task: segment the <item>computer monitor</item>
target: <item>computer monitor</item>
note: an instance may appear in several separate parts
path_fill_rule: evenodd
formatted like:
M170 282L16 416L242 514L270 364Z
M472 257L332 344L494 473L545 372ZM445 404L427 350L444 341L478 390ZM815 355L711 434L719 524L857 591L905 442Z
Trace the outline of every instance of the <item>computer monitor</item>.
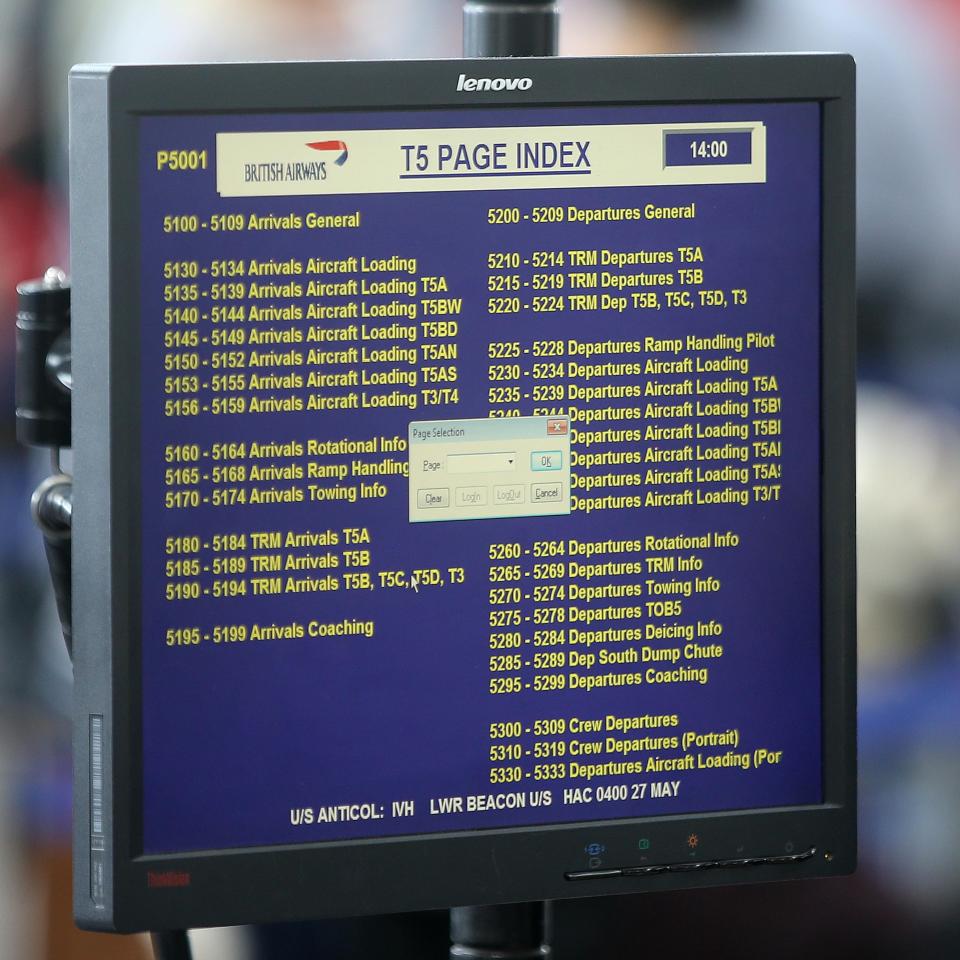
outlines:
M843 874L855 865L853 65L849 57L804 55L75 68L70 81L75 473L75 916L83 926L126 931L283 920Z

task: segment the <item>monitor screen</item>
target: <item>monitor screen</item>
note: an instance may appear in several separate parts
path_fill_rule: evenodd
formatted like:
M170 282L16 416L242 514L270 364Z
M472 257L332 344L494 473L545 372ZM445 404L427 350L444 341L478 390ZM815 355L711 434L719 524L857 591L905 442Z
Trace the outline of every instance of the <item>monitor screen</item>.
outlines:
M142 853L157 854L820 804L823 800L821 661L821 111L816 102L141 115L138 120L140 517L140 600Z

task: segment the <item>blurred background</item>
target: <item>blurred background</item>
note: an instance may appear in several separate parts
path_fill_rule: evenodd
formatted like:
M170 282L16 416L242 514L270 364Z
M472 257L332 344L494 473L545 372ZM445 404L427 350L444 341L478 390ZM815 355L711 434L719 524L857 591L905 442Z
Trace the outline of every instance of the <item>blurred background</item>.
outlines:
M832 50L854 53L859 67L859 426L861 870L851 879L566 903L557 906L557 959L639 956L661 948L675 957L950 957L960 956L960 494L960 114L960 0L565 0L560 48L571 55L738 51ZM147 957L146 940L80 934L72 928L69 900L69 668L58 629L39 536L29 525L28 496L47 464L15 446L13 432L14 285L56 263L69 267L66 239L66 73L79 61L163 61L456 56L460 50L460 0L9 0L0 0L0 829L0 960ZM199 959L444 957L447 919L438 913L416 916L195 934L194 948Z

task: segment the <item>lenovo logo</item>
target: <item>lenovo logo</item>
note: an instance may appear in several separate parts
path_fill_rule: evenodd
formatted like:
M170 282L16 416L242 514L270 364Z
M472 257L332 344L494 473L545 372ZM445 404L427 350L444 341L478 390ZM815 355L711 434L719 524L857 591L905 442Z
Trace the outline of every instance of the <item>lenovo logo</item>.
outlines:
M528 77L518 78L480 78L468 77L464 74L460 74L457 86L457 91L504 91L527 90L531 89L533 85L533 79Z

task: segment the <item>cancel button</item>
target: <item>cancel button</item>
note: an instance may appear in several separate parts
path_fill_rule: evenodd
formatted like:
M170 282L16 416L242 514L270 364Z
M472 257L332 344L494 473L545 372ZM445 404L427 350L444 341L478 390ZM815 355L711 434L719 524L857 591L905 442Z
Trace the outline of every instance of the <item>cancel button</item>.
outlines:
M531 486L533 503L556 503L562 501L563 485L560 481L555 483L536 483Z

